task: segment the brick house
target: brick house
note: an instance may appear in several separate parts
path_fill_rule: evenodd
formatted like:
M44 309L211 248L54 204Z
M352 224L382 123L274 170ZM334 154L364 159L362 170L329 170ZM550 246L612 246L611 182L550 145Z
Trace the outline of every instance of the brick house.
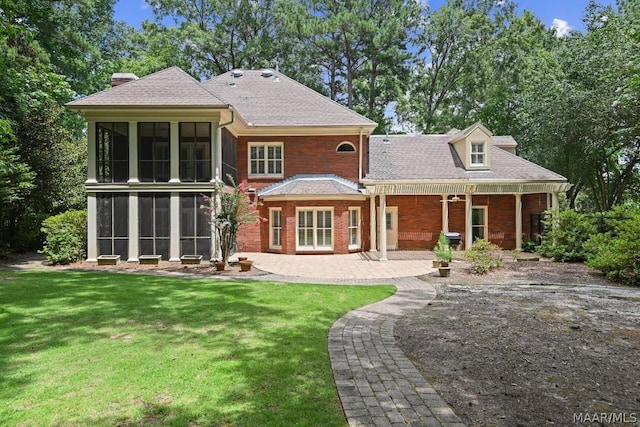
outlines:
M371 136L377 124L283 75L270 70L232 71L201 84L178 68L173 67L139 79L132 75L114 75L109 89L68 103L66 107L83 115L88 123L88 175L86 183L88 214L88 261L95 261L99 255L117 254L134 263L140 255L156 254L175 262L183 255L199 254L209 258L215 243L200 207L214 180L232 176L236 182L242 182L261 203L261 214L269 220L259 226L244 226L238 237L238 250L295 254L336 253L379 250L384 260L388 249L432 249L441 230L461 232L465 247L469 247L475 237L484 237L506 248L519 248L532 231L531 218L557 203L557 195L568 188L567 179L515 155L516 142L511 137L496 136L478 123L462 131L455 130L445 135L400 136Z

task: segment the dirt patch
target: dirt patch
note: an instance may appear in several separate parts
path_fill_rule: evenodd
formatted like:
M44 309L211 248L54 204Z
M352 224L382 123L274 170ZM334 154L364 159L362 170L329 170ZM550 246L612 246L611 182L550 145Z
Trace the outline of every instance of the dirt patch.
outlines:
M504 268L483 277L472 276L460 269L447 279L431 276L423 279L437 283L438 296L427 308L398 320L395 332L398 345L461 419L470 426L621 425L640 425L640 289L613 285L600 275L579 264L567 264L528 262L506 264Z

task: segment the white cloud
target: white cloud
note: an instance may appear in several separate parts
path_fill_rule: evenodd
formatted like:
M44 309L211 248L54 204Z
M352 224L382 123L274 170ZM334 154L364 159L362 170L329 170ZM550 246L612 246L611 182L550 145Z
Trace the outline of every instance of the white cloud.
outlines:
M552 23L551 28L555 29L557 38L558 37L563 37L567 35L573 28L569 26L568 22L560 19L554 18L553 21L553 25Z

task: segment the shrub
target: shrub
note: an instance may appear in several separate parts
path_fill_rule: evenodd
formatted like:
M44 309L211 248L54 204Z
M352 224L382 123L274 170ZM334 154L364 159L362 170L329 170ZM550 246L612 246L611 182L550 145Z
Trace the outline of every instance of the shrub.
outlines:
M485 274L490 270L501 266L502 260L499 254L499 247L496 245L484 239L476 239L474 242L472 247L465 252L465 258L470 261L472 265L471 268L472 272L479 274Z
M547 213L543 222L546 232L542 237L538 251L542 256L563 262L585 261L587 255L587 251L585 247L585 242L597 233L597 221L592 217L585 214L580 214L570 209L560 210L562 211L555 210Z
M45 235L45 242L41 253L45 254L49 262L53 264L67 264L82 259L86 250L86 239L87 217L86 210L72 210L50 217L43 221L41 230Z
M610 231L603 234L592 236L585 245L588 252L586 265L602 271L608 278L628 284L640 285L640 238L640 211L626 211L622 208L612 210L605 220Z

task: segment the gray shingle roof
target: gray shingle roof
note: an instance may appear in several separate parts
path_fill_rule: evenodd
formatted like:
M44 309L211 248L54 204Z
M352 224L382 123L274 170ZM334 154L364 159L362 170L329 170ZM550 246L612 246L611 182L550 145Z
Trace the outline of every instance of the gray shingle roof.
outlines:
M142 78L110 88L68 103L67 107L117 107L132 106L139 107L143 106L160 107L226 107L227 105L204 88L199 82L177 67L173 67L148 75Z
M490 147L491 163L491 170L485 171L468 171L464 169L463 164L452 145L448 143L451 135L430 135L408 136L370 136L370 169L365 179L378 180L431 180L435 181L452 180L487 181L511 180L518 181L567 181L564 177L551 171L508 152L495 145L504 142L499 136L495 142L493 137ZM385 143L386 138L389 142Z
M376 123L299 83L282 74L263 77L261 71L255 70L244 70L242 77L236 77L232 80L231 71L216 77L203 84L209 91L228 104L232 105L246 123L255 126L361 126L376 127Z
M297 175L263 189L259 193L259 197L288 196L300 196L319 195L329 196L362 195L358 190L357 184L335 175Z

